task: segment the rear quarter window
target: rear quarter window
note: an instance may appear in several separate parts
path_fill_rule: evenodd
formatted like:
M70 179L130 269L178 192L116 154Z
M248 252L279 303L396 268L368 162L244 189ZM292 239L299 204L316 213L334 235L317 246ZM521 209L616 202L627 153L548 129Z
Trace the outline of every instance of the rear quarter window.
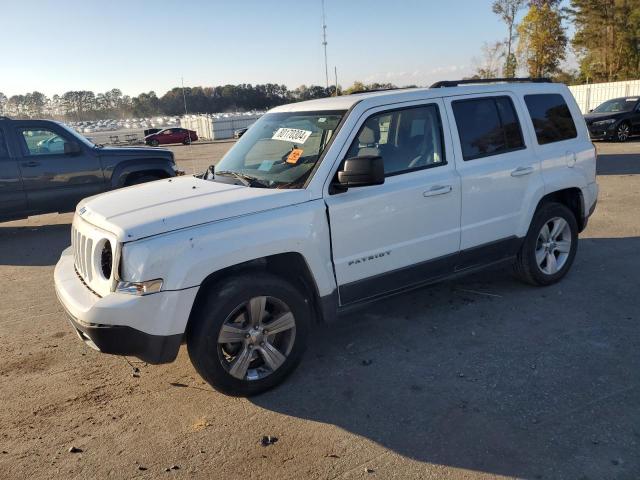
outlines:
M577 137L577 130L568 106L562 95L558 94L531 94L524 97L535 131L538 143L542 145L575 138Z

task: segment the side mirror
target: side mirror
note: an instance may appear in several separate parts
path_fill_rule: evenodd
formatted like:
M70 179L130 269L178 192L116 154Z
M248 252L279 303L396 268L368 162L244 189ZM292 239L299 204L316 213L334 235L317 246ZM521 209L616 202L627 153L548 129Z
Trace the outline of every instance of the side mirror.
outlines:
M591 113L595 110L591 109L590 108L589 113Z
M65 142L64 145L64 154L68 154L73 155L78 154L81 152L81 148L79 144L76 142L70 141L72 142Z
M370 155L364 156L346 158L341 168L337 173L338 181L338 186L345 188L358 187L383 184L385 180L383 157Z

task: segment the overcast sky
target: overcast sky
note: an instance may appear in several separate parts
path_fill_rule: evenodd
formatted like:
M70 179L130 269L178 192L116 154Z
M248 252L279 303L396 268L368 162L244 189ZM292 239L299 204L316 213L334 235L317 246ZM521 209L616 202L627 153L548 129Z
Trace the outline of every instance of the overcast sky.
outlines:
M126 0L93 1L0 0L0 43L3 47L0 57L0 91L8 95L37 90L49 95L80 89L100 92L117 87L130 96L152 90L160 95L183 80L186 86L211 86L229 83L282 83L293 89L302 84L325 84L324 64L321 40L321 0L168 1ZM491 11L491 0L326 0L328 55L331 84L335 65L340 85L347 86L356 81L427 85L438 79L459 78L471 72L483 42L505 38L506 28Z

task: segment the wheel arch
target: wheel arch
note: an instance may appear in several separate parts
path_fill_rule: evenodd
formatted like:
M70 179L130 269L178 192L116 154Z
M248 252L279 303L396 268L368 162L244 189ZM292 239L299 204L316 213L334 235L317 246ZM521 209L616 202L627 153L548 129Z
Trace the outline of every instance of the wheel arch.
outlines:
M555 191L547 194L541 198L535 210L536 212L544 202L545 203L556 202L564 205L572 211L575 217L580 232L582 232L586 226L587 220L587 216L585 210L583 193L579 187L572 187Z
M322 302L317 285L310 268L302 254L298 252L286 252L258 258L227 267L209 274L200 285L189 315L185 331L188 330L197 311L203 304L210 290L223 282L225 277L233 275L258 271L271 273L288 281L295 287L300 288L301 292L309 302L309 306L312 312L314 322L321 323L327 316L326 308L323 308Z

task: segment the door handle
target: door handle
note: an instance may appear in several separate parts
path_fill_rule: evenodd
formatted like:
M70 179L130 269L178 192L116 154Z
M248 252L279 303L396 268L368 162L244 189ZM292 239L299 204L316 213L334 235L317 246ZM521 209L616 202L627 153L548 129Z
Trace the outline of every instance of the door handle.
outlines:
M40 165L40 162L34 161L31 161L27 162L23 162L22 165L26 167L36 167Z
M526 167L519 167L512 171L511 174L512 177L515 177L527 175L533 173L535 169L534 168L533 166L528 166Z
M439 195L446 194L452 191L452 187L451 185L447 185L443 186L441 185L437 185L430 188L430 189L423 192L423 196L426 197L436 196Z

